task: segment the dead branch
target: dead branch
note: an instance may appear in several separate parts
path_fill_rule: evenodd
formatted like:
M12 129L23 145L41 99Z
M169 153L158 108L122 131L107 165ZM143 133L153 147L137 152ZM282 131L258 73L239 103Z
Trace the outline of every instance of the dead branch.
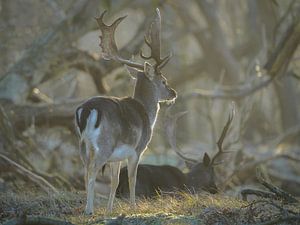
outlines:
M268 61L265 65L264 67L268 72L271 76L275 76L280 72L282 68L290 62L292 57L298 46L300 41L300 18L298 18L287 30L286 34L282 38L280 42L271 55Z
M59 74L63 70L67 68L71 68L73 67L78 69L89 73L92 77L99 93L107 93L107 88L102 80L105 75L109 73L107 64L103 60L99 60L94 57L87 52L81 50L74 47L71 47L63 51L59 54L56 59L49 67L49 71L47 71L45 76L43 80L44 81L52 78L52 74ZM110 70L120 65L116 64L112 65L114 66L110 65Z
M208 98L217 99L215 98L224 99L240 99L250 95L263 88L268 86L273 80L273 78L271 77L267 77L263 78L260 78L260 82L257 83L252 85L248 84L253 82L250 80L245 81L242 85L224 86L218 87L218 89L214 90L197 89L190 92L184 94L184 98L197 97Z
M254 93L259 90L263 88L268 86L273 80L277 76L284 72L290 62L292 57L300 42L300 18L295 23L290 26L286 35L282 37L281 41L269 58L264 67L266 74L270 75L263 79L262 78L255 84L249 85L249 81L246 81L244 84L236 86L227 86L219 87L218 90L210 90L198 89L190 93L187 93L186 96L202 97L209 98L242 98Z
M235 169L226 179L222 184L221 186L224 188L228 187L227 186L234 177L239 176L243 174L250 174L254 171L256 167L262 164L264 164L273 160L282 158L296 162L300 162L300 159L292 155L284 153L278 153L280 154L276 154L266 157L260 157L260 159L255 161L249 162L244 163L236 168ZM289 137L297 135L300 131L300 126L299 124L292 127L289 129L284 133L280 135L274 140L270 143L268 145L270 149L276 149L279 145L284 143Z
M257 205L267 206L271 206L276 209L279 210L279 213L274 213L271 218L276 218L271 220L260 223L252 224L255 225L262 225L277 224L281 224L281 222L295 222L299 220L300 220L300 216L299 213L295 212L294 211L284 207L282 204L280 205L274 201L272 200L264 200L260 199L250 203L250 204L244 207L249 207L251 210L258 209ZM272 214L273 212L275 210L272 210Z
M58 193L58 192L54 186L53 186L46 180L42 177L37 175L31 171L25 168L19 164L12 160L6 156L0 153L0 157L4 160L11 165L17 169L15 171L21 174L26 176L30 180L37 184L39 186L46 192L50 191L49 190L49 189L56 193Z
M92 76L97 88L98 92L103 94L107 92L107 88L105 83L103 83L103 78L108 74L115 68L120 67L120 63L113 62L108 64L105 60L99 60L94 57L87 52L81 50L77 48L71 46L56 57L58 58L49 66L49 70L46 74L43 80L44 81L51 78L52 74L57 74L63 69L74 67L80 70L88 72ZM120 51L122 54L128 52L132 52L135 54L137 54L141 45L143 44L144 38L144 30L147 23L148 23L149 17L146 17L139 27L137 32L132 41L128 44L123 47Z
M254 195L264 198L269 198L271 199L276 197L277 196L273 193L265 191L260 190L248 189L243 189L241 192L242 199L245 201L247 201L248 194L249 195Z
M196 1L197 5L201 10L205 18L212 36L212 44L208 46L208 42L203 40L203 35L196 35L199 41L204 49L207 48L207 52L211 51L211 48L214 52L215 56L219 56L218 59L221 63L220 66L223 66L226 72L226 77L231 81L238 80L242 71L240 64L229 49L225 35L220 25L220 21L219 21L217 13L216 4L213 4L205 0L201 1Z
M282 216L280 217L266 222L254 224L257 225L267 225L282 224L284 222L296 222L300 221L300 215L291 215L287 216Z
M268 162L279 158L283 158L297 162L299 162L300 160L300 159L294 157L286 154L279 154L275 155L258 160L257 161L249 162L237 167L226 179L222 184L221 186L225 189L233 178L242 174L251 174L258 165L264 164Z
M4 223L3 225L75 225L72 223L67 221L63 221L58 219L45 217L39 216L22 216L19 218L12 219Z
M35 125L48 125L52 126L59 125L66 126L72 131L74 128L72 120L74 115L74 111L76 107L83 101L81 100L74 100L66 102L51 104L44 103L40 104L31 104L21 105L9 104L4 106L11 119L14 128L22 131L26 128L31 125L33 117L35 121Z
M298 203L299 201L294 197L290 194L284 191L278 187L266 181L262 176L260 172L261 171L257 171L257 175L256 175L259 182L260 183L273 193L275 194L277 198L282 200L287 203Z
M65 49L68 44L75 40L91 28L91 23L88 23L91 15L96 14L97 6L99 3L95 0L90 1L88 0L76 2L68 12L66 17L62 21L47 32L36 39L28 49L24 55L1 79L1 81L9 76L19 76L26 84L24 86L25 92L20 93L20 99L12 99L14 102L25 98L21 96L27 96L33 84L39 83L43 78L48 68L52 58L53 59L60 53L62 49ZM75 20L80 14L80 22Z
M226 70L226 75L229 81L234 82L239 76L240 66L236 61L232 53L226 44L226 41L221 39L224 35L221 29L215 28L215 30L211 31L212 41L198 29L194 28L199 26L199 22L193 17L188 8L186 4L182 1L176 1L176 4L172 5L175 9L186 27L188 27L190 32L193 34L204 51L205 58L204 60L204 65L211 75L219 75L220 70L219 68ZM208 23L212 23L219 28L218 22L212 18L215 18L215 13L208 12L207 13L208 9L202 10L204 8L201 8L206 19ZM213 61L215 64L208 63ZM213 16L205 16L209 14ZM198 70L195 74L199 74ZM209 10L211 10L210 6Z
M176 86L180 86L180 85L188 80L191 82L194 79L199 78L200 73L206 72L210 74L214 74L210 71L215 68L210 68L210 63L213 57L212 55L211 58L204 57L196 61L194 64L190 65L188 70L184 69L185 70L180 71L179 75L180 74L184 73L184 76L176 76L172 81ZM254 54L250 52L253 51L253 44L252 40L249 40L244 43L240 45L236 46L234 46L231 50L235 58L242 58L248 56L249 52L252 54ZM201 31L199 35L202 34ZM216 80L219 78L215 78Z

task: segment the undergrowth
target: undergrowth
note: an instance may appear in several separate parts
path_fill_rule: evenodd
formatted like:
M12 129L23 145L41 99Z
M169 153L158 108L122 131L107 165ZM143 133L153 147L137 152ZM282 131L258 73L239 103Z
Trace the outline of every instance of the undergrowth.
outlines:
M85 200L85 192L61 192L57 194L49 193L27 192L25 193L4 193L0 194L0 222L25 215L54 217L69 221L75 224L160 224L223 224L254 224L274 218L281 210L270 204L251 203L233 198L216 195L205 194L193 195L186 193L179 193L172 195L163 195L151 200L147 199L138 199L135 209L125 200L116 199L114 203L114 208L113 213L108 213L105 208L107 200L96 198L95 208L95 212L93 216L87 216L83 215ZM300 212L299 205L290 205L288 209L298 213Z

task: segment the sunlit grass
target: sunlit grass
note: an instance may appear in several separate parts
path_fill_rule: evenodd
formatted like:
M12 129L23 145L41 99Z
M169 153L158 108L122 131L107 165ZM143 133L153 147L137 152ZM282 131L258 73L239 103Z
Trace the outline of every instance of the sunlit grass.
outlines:
M0 194L0 223L9 219L18 217L25 214L30 215L54 217L69 221L75 224L104 224L112 222L114 224L178 224L186 224L190 225L197 224L213 224L222 221L226 224L243 224L256 221L262 218L270 218L279 211L270 204L257 204L251 208L250 203L235 198L223 196L222 194L214 195L202 193L203 194L194 195L187 193L175 193L171 195L161 195L154 199L137 199L136 207L131 206L128 200L116 199L114 203L114 208L112 213L107 213L106 208L107 200L95 197L95 211L93 216L87 216L83 214L86 196L84 192L61 192L57 194L49 193L48 194L31 191L17 193L4 193ZM300 204L291 205L285 206L285 208L300 213Z
M193 195L186 193L178 193L172 196L168 195L160 196L154 199L139 199L135 208L131 206L129 202L127 201L116 199L113 212L112 213L108 213L105 208L105 203L102 203L104 207L97 207L93 216L86 216L82 215L74 217L72 215L69 219L76 223L88 223L99 222L95 224L100 224L107 218L116 218L121 216L128 218L135 218L141 220L146 219L149 223L152 219L153 221L151 222L160 224L159 221L164 220L168 225L167 220L172 224L191 224L199 222L198 217L203 211L204 209L211 208L220 208L230 210L240 208L246 205L245 202L232 198L225 197L220 195L211 195L207 194Z

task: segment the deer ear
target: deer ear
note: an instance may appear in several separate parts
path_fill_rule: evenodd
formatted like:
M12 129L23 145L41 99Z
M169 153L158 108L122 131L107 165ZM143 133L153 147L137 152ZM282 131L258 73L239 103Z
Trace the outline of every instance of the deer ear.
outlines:
M210 164L211 160L208 154L205 152L203 159L203 162L206 167L208 167Z
M142 71L132 67L125 65L125 67L126 69L133 79L136 79L137 78L138 72L142 72Z
M147 62L145 62L144 65L144 72L146 76L149 80L153 80L153 79L155 75L155 71L152 65Z

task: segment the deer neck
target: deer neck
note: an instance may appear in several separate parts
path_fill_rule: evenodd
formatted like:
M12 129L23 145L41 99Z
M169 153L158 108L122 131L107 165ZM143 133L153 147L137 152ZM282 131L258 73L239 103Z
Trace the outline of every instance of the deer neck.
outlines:
M156 119L159 108L159 102L158 91L149 79L145 77L145 75L141 73L142 74L138 74L135 87L134 94L134 99L140 102L144 107L148 115L151 126L153 129Z

